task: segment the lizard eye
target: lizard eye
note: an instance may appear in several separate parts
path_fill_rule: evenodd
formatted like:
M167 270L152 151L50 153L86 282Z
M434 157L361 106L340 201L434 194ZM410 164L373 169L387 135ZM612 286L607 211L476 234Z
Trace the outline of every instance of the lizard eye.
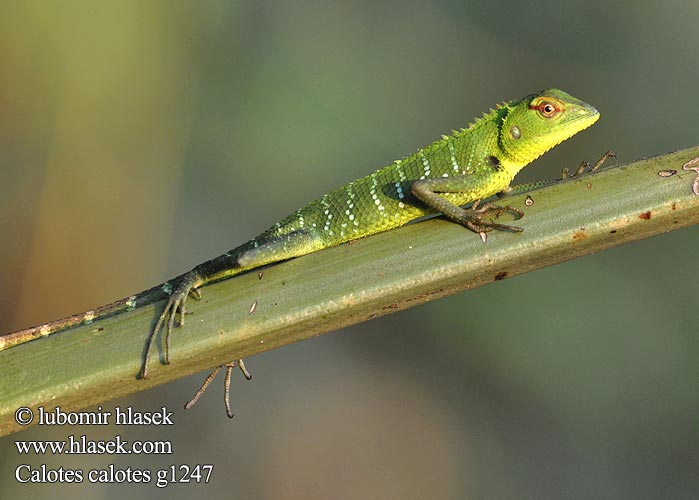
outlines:
M548 101L541 101L536 108L540 115L545 118L551 118L559 112L559 108L552 102Z

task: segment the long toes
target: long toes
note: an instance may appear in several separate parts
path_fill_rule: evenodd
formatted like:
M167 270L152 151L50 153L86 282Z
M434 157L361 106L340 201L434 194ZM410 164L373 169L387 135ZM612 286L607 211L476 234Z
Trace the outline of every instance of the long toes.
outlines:
M466 226L473 231L480 234L483 240L483 235L497 228L498 225L490 222L486 222L478 220L479 221L474 221L467 224Z
M519 220L520 219L524 216L524 212L521 210L515 207L510 206L506 206L505 209L509 212L515 216L515 220Z
M519 209L515 207L509 205L505 206L496 205L491 203L487 203L474 210L479 216L479 218L488 217L496 217L503 213L508 212L515 216L515 220L523 217L524 213Z
M480 234L483 241L483 235L493 230L498 230L512 232L523 232L522 228L515 226L500 224L492 222L483 221L479 219L472 221L467 221L465 225L471 230Z
M179 305L178 300L174 300L171 308L168 313L167 325L165 329L165 336L166 346L164 356L164 363L169 365L169 356L170 334L174 327L175 320L177 309Z
M473 211L479 214L486 214L500 207L490 202L487 202L483 204L476 208L471 207Z
M494 229L511 232L524 232L523 228L518 227L516 226L497 224L493 224L492 227Z
M493 215L497 217L501 214L505 213L509 213L514 216L515 220L521 219L524 215L524 212L517 208L512 206L493 206L492 211L484 215Z
M243 359L239 359L238 362L239 369L240 369L244 376L247 380L251 380L252 376L249 372L246 367Z
M180 302L178 307L179 315L179 324L180 326L184 326L186 311L185 305L186 303L187 296L183 297Z
M168 319L168 312L172 306L172 300L170 299L157 321L155 326L150 333L148 337L145 357L141 371L140 378L144 379L148 379L148 367L154 342L157 334L166 323Z

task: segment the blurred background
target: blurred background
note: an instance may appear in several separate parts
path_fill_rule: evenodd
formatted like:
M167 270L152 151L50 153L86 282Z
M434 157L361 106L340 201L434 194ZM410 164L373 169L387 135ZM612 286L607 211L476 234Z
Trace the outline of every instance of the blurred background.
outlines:
M559 175L561 167L595 159L610 147L625 162L699 144L698 3L678 1L491 1L175 1L1 2L0 14L0 332L4 333L89 309L149 287L244 242L311 199L390 162L467 123L494 104L555 85L596 106L603 114L598 124L548 154L518 179L525 182ZM497 283L248 359L253 382L233 377L234 420L225 417L220 378L193 411L181 411L206 374L104 404L105 409L128 405L145 412L167 406L175 412L173 428L32 428L0 439L0 498L135 498L388 499L696 498L699 485L699 374L697 228L693 227ZM13 478L18 463L70 468L160 468L175 464L215 464L208 485L19 485ZM14 440L66 439L69 434L87 434L89 439L171 440L174 456L19 456Z

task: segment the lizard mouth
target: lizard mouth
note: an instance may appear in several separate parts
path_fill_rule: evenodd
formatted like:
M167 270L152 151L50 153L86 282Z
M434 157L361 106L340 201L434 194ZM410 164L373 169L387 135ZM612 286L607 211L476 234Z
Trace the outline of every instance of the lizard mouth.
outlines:
M577 112L583 119L587 118L591 120L590 124L594 123L600 117L600 113L596 108L591 105L585 103L578 108Z
M599 111L594 107L586 103L582 103L575 106L575 109L570 109L572 118L571 118L569 123L575 123L576 127L570 134L566 139L587 128L594 124L600 117Z

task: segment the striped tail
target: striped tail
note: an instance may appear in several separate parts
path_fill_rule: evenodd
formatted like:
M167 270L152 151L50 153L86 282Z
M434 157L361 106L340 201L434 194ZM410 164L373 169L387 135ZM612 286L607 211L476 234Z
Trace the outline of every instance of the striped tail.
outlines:
M277 235L269 231L225 254L197 266L189 272L142 292L79 314L0 336L0 351L43 337L75 327L92 323L94 320L133 310L139 307L170 299L179 292L183 293L182 284L186 282L186 295L191 289L239 274L247 270L312 252L322 247L311 235L304 231L295 230L283 235ZM177 312L167 306L160 319ZM187 281L193 275L196 279Z
M99 319L122 312L129 311L141 306L150 304L169 298L170 283L176 279L172 280L137 294L94 309L89 311L69 316L65 318L0 336L0 351L43 337L75 327L92 323L95 319Z

